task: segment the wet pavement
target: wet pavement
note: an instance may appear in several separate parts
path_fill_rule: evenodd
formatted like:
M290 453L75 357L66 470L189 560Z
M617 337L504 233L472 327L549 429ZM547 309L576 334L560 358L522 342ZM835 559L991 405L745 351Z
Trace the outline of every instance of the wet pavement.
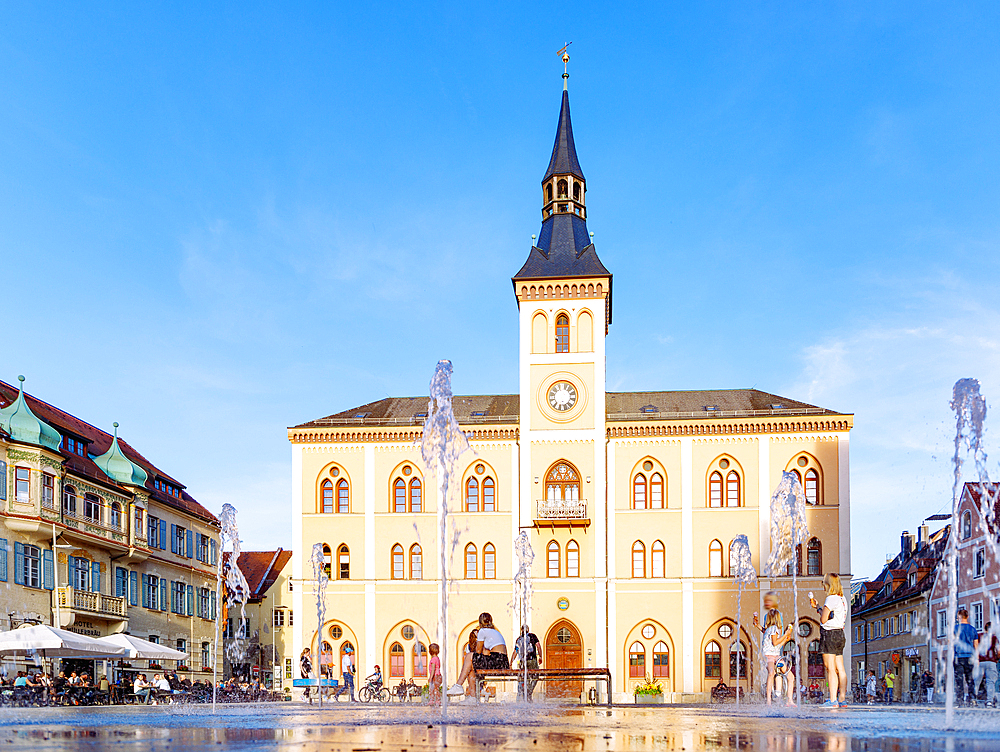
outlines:
M511 705L451 708L445 724L437 711L421 707L336 705L322 709L296 704L220 706L215 716L207 706L153 707L41 708L0 710L0 749L67 750L295 750L303 752L425 752L447 748L452 752L538 751L581 752L684 750L777 750L789 752L859 750L915 752L1000 750L1000 710L961 710L955 715L959 731L945 730L943 709L898 707L890 709L861 707L835 710L816 708L765 711L760 707L683 706L594 708L527 707Z

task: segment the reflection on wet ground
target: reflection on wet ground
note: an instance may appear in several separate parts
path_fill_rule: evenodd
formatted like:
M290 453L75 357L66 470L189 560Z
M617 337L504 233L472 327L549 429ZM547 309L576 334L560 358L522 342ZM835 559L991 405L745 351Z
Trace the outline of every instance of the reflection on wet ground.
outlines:
M743 750L774 750L778 752L839 751L936 752L1000 750L1000 711L974 710L957 714L959 731L946 731L941 710L912 709L872 710L864 708L829 711L780 711L765 715L760 708L685 707L586 709L503 706L451 709L447 724L433 711L417 707L336 707L320 710L305 705L280 705L226 706L214 717L206 707L11 709L0 710L0 750L221 750L298 750L309 752L422 752L433 750L493 752L497 750L563 752Z

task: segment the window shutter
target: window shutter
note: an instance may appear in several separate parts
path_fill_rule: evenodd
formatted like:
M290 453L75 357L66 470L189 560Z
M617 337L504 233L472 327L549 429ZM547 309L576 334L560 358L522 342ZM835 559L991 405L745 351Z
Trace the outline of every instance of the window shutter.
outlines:
M4 461L0 461L0 500L6 500L7 496L7 463Z
M91 567L91 591L95 593L101 593L101 578L100 563L94 560Z
M209 618L214 620L217 616L217 592L213 590L210 594L210 608L211 610Z
M177 546L177 524L171 524L171 534L170 539L171 553L176 554L178 553Z
M129 573L129 593L130 605L134 606L138 605L138 590L137 573L133 571Z
M210 539L209 545L210 553L210 559L209 564L213 566L217 565L217 543L215 539Z
M194 548L194 536L193 531L189 529L186 532L185 548L185 552L186 558L193 558Z
M195 600L195 606L196 616L201 617L202 615L202 601L201 597L202 593L202 589L199 588L198 596Z
M159 546L161 550L166 550L166 520L160 520L159 523L160 529L159 534Z
M148 588L148 578L147 574L143 573L141 575L141 590L142 606L145 608L149 608Z
M167 602L168 598L168 586L166 578L160 578L159 585L160 611L168 611L168 606Z
M66 582L68 587L75 587L74 580L75 556L67 556L67 575Z
M193 585L187 585L187 606L186 613L189 617L194 615L194 604L195 600L194 593L194 589Z
M54 590L54 560L53 551L47 549L42 551L42 565L43 587L47 590ZM6 562L4 561L2 565L3 575L3 579L6 580ZM4 551L4 557L7 554Z
M8 582L8 541L5 539L0 539L0 581L4 582Z
M15 541L14 546L15 563L14 570L14 580L15 584L24 585L25 578L24 563L24 544L20 542Z

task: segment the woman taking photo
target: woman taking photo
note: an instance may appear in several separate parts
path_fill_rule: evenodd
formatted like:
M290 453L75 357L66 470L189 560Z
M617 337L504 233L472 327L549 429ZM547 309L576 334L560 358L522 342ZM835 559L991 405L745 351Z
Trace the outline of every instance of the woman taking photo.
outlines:
M849 606L844 596L839 574L829 573L825 576L823 586L828 594L821 608L814 597L810 596L810 603L820 614L821 635L819 649L822 654L829 688L830 698L822 707L837 707L846 706L847 673L843 662L843 652L846 640L844 630Z

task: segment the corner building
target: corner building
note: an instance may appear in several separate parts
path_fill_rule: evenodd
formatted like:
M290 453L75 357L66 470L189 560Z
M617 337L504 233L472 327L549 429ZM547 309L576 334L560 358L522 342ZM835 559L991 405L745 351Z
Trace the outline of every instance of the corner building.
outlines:
M822 590L822 574L839 571L849 583L849 435L853 417L756 390L607 393L605 343L612 321L612 275L600 260L587 228L587 184L575 148L568 95L564 87L553 152L542 182L542 226L527 259L512 281L519 312L519 381L517 394L455 397L454 410L475 452L463 455L451 508L460 538L450 564L451 590L446 680L453 683L464 643L480 612L490 610L512 649L517 629L510 607L516 563L512 545L521 528L529 530L535 555L532 629L543 643L543 666L610 667L617 701L630 700L633 688L648 676L661 682L669 700L702 701L716 684L736 685L736 583L730 575L728 545L740 532L748 536L758 572L769 554L769 498L785 469L799 473L810 503L806 514L811 537L799 557L802 655L820 635L804 594ZM294 610L302 616L295 634L295 655L308 645L330 651L335 662L347 644L355 649L361 677L379 663L391 687L405 677L426 682L426 644L438 640L436 485L419 457L428 397L387 398L288 429L293 455ZM766 580L743 598L741 686L758 687L758 642L748 627L766 589L781 588L786 619L792 612L790 576ZM325 622L318 633L310 551L321 543L330 581ZM546 694L575 699L590 689L582 682L540 684Z

